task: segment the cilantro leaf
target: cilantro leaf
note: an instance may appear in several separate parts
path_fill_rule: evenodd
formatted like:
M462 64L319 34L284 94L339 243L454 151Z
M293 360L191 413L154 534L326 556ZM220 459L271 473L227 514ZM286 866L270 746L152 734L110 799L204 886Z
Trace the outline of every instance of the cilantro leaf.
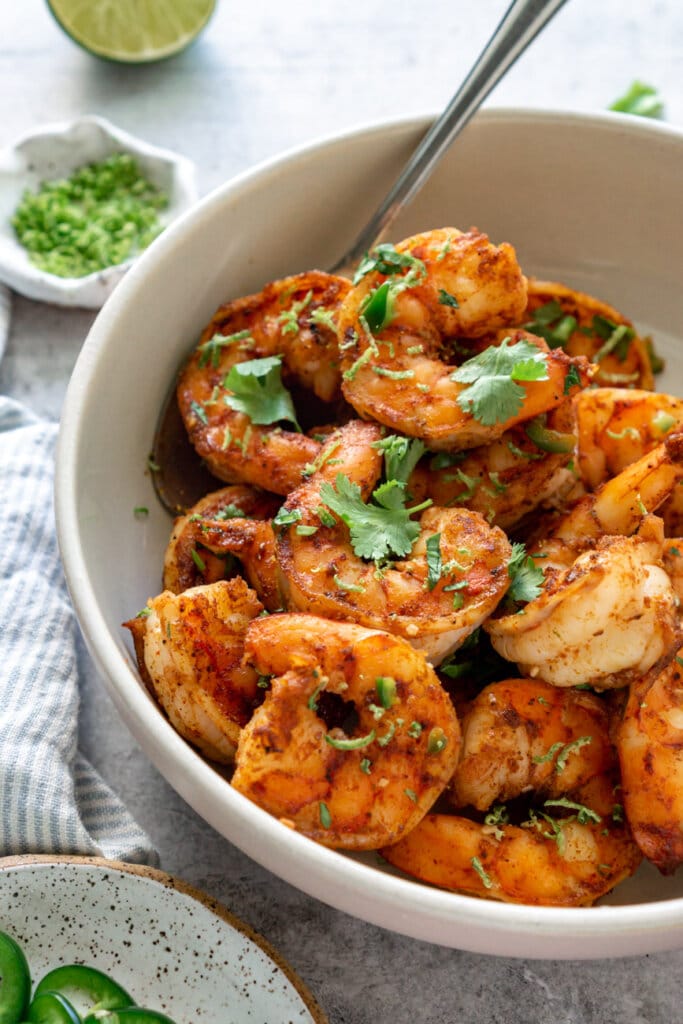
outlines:
M527 555L525 545L519 541L512 544L512 554L508 564L508 574L511 580L508 596L514 601L521 602L528 602L533 600L541 594L544 580L544 573L542 568L537 566L531 556Z
M224 385L233 394L226 394L223 399L229 407L245 414L256 424L270 424L282 421L290 421L300 430L290 393L284 386L281 379L281 357L267 357L234 364L225 378Z
M428 590L433 590L441 578L442 572L442 556L440 544L441 538L441 533L439 532L426 539L426 557L428 570L427 585Z
M608 109L618 112L622 112L645 117L656 118L661 117L664 107L662 99L655 88L645 83L635 80L624 94L612 103Z
M408 555L420 531L419 523L411 520L410 516L428 506L431 502L406 510L404 486L397 481L391 480L380 486L372 495L378 504L363 502L360 487L339 473L333 486L326 481L321 485L320 496L325 505L339 516L349 528L353 550L358 557L376 561Z
M424 270L424 263L409 253L399 253L391 243L383 243L378 245L366 255L360 263L353 278L353 285L357 284L363 277L372 272L376 271L387 276L399 273L405 270L416 269L420 266Z
M411 439L398 435L390 435L373 443L373 447L383 452L385 461L385 476L387 480L395 480L399 482L406 483L416 465L426 449L424 443L418 439Z
M491 346L462 364L450 377L454 381L470 385L460 393L456 399L460 407L484 425L491 425L508 420L517 414L521 408L525 397L525 390L516 381L536 381L548 379L546 355L530 342L522 340L510 345L510 338L505 338L500 346Z
M575 317L564 313L563 308L557 300L552 300L534 309L530 322L523 325L525 330L544 339L551 348L561 347L566 343L577 328L577 321Z

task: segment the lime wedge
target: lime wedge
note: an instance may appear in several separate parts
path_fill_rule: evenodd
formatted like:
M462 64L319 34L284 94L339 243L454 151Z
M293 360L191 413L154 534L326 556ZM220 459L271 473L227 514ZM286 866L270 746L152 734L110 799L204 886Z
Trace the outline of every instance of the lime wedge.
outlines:
M215 7L216 0L47 0L48 5L57 22L73 40L94 55L114 61L128 63L142 63L159 60L180 52L200 33L207 23Z

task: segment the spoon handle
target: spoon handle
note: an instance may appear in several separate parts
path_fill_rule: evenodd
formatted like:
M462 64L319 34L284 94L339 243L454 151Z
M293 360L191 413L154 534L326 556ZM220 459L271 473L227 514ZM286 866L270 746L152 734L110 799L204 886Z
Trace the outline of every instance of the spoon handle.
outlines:
M351 275L358 262L375 243L379 241L401 210L420 189L452 141L466 125L493 88L558 10L567 0L513 0L498 26L467 77L455 94L442 114L435 122L422 140L387 194L351 247L331 269L333 273Z

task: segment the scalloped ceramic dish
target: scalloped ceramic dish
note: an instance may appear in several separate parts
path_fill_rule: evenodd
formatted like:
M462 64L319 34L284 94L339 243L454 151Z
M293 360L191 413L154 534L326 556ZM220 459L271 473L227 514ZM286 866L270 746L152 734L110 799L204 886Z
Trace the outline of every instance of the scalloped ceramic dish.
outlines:
M101 161L115 152L126 152L136 157L142 172L150 181L169 195L169 205L159 216L164 227L195 203L197 196L194 166L190 160L173 152L153 146L117 128L101 117L87 116L72 122L49 124L26 135L0 152L0 280L26 297L65 306L99 309L132 264L134 259L79 278L61 278L38 269L30 261L26 251L16 238L10 220L26 188L35 191L43 181L67 176L84 164Z
M48 971L63 964L79 963L102 970L123 986L137 1005L163 1012L179 1024L268 1024L283 1020L305 1024L326 1024L326 1018L302 982L269 944L209 896L162 871L95 858L25 856L0 859L0 930L10 933L26 954L34 984Z
M356 916L416 938L476 952L539 958L588 958L637 954L683 946L683 873L667 880L645 865L598 907L564 909L501 904L429 888L391 871L372 855L353 857L323 848L289 829L241 796L173 731L140 683L123 622L159 590L162 559L172 524L156 500L145 466L158 414L180 362L220 302L259 289L267 281L293 272L331 265L352 240L429 124L422 119L382 124L318 143L260 166L214 192L162 236L138 262L99 315L80 357L65 402L58 457L57 500L59 538L69 584L83 631L120 714L152 761L189 804L222 834L271 871L310 894ZM622 310L653 336L668 368L658 387L683 393L680 298L683 246L680 199L683 168L683 134L665 126L624 115L491 110L474 119L392 231L393 241L435 226L480 227L495 241L512 241L524 271L591 292ZM148 505L152 513L141 523L132 514L137 505Z

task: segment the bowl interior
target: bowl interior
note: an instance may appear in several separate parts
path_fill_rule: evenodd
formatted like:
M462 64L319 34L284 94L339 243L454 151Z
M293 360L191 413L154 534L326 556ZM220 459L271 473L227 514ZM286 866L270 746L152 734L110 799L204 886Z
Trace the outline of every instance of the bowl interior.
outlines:
M416 937L472 950L509 955L552 957L610 956L669 948L683 941L683 878L663 879L647 868L618 889L601 910L555 910L499 905L429 889L377 868L372 858L342 857L294 834L242 798L173 732L141 687L123 623L159 591L162 560L171 522L155 498L147 462L157 416L182 359L196 342L200 329L222 301L259 289L268 280L302 270L331 265L351 241L427 127L426 119L373 127L318 144L263 166L216 191L170 228L138 262L102 310L82 351L66 400L58 456L57 503L59 538L70 588L83 629L119 711L147 753L183 797L218 830L267 867L304 890L353 914ZM678 352L680 268L683 264L683 233L677 230L683 134L624 116L491 110L472 122L391 232L393 241L435 226L480 227L495 241L512 241L526 273L557 280L592 293L621 310L653 337L668 366L657 387L682 392L683 360ZM138 505L151 509L145 521L133 517Z

